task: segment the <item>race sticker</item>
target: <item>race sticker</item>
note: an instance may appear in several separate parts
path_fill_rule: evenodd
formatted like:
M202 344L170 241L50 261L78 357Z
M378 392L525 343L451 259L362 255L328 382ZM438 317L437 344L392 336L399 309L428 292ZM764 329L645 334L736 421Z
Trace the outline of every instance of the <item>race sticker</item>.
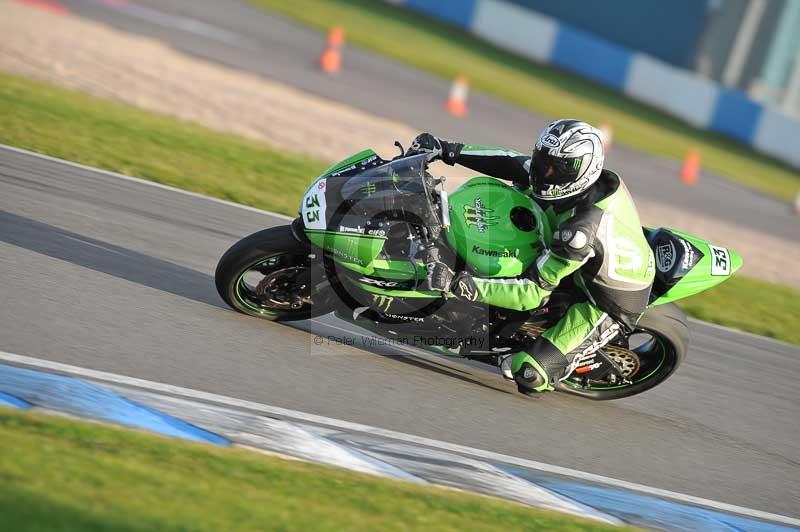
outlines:
M717 247L709 244L709 247L712 254L711 257L711 276L725 276L730 275L731 268L729 252L728 252L727 248Z
M670 240L664 244L659 245L656 250L656 266L660 272L665 273L671 270L674 265L676 258L676 251L674 245Z
M301 210L305 227L311 229L326 229L326 200L325 193L326 179L321 179L317 185L311 187L304 197Z

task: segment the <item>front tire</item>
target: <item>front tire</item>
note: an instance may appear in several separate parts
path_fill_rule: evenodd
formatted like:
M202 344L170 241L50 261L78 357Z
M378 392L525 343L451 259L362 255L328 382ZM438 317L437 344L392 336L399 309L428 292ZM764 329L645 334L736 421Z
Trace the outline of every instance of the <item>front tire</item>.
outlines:
M277 226L254 233L239 241L224 253L217 266L215 276L217 290L224 301L237 311L260 318L275 321L292 321L312 318L330 312L327 284L320 268L316 268L315 256L308 243L299 241L294 235L291 226Z
M597 400L608 400L629 397L646 391L663 382L676 371L685 358L688 350L689 336L688 320L683 312L675 305L670 303L648 308L637 324L636 329L629 337L633 338L636 334L649 336L649 340L633 350L641 357L643 366L631 379L633 383L584 388L577 380L569 379L558 383L557 390Z

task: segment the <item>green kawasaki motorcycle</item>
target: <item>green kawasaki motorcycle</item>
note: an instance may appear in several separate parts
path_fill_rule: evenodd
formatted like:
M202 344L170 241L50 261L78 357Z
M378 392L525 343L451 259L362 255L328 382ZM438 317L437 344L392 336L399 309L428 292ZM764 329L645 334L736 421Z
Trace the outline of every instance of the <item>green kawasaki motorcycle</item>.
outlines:
M472 303L426 290L426 264L433 249L456 271L467 270L480 277L512 277L522 275L552 239L553 231L543 210L525 194L501 181L487 177L474 177L448 196L440 180L428 173L428 154L405 155L386 161L368 149L333 166L311 184L302 198L299 217L291 224L258 231L235 244L221 257L216 272L216 284L221 297L236 310L260 318L283 321L307 319L331 312L390 341L495 365L503 354L516 351L559 319L570 304L582 297L579 286L565 280L540 309L522 312ZM705 290L730 277L742 265L742 258L730 250L675 230L642 228L655 254L656 274L649 307L632 332L618 338L577 365L557 384L557 390L596 399L612 399L630 396L652 388L673 374L687 354L689 333L685 315L671 302Z

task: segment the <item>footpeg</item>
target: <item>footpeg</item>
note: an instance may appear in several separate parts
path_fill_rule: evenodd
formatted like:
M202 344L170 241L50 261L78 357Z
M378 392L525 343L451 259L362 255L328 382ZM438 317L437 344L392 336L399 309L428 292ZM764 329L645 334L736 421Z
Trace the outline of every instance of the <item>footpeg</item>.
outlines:
M511 370L511 366L513 359L513 354L507 355L501 359L499 364L503 377L509 380L513 381L514 377Z

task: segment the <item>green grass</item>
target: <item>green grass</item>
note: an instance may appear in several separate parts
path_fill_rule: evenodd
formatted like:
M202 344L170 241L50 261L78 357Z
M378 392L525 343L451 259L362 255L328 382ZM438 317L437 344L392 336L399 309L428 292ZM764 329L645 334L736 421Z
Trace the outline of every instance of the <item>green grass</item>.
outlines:
M501 50L456 28L429 19L406 10L373 0L250 0L256 4L275 11L321 30L336 24L345 25L348 41L415 67L450 79L460 74L468 75L473 86L509 102L550 117L579 117L593 123L608 121L613 125L615 141L646 152L681 159L690 147L700 148L705 168L755 189L788 200L793 200L800 187L800 174L788 166L716 134L694 128L661 112L578 77Z
M312 178L326 169L325 163L294 155L288 155L261 144L113 102L0 73L0 142L74 161L286 214L296 214L300 196Z
M325 169L324 163L272 150L265 146L120 104L0 73L0 142L91 165L287 214L294 214L300 197L310 180ZM800 344L797 319L800 314L800 292L784 286L736 277L711 290L687 300L681 304L689 314L708 321Z
M120 428L4 409L0 409L0 439L3 443L0 464L0 529L18 532L30 531L191 530L313 530L317 531L362 530L508 530L607 531L623 529L475 495L372 476L304 462L285 460L249 451L189 443Z
M800 291L786 286L743 277L737 276L705 292L678 302L679 306L688 314L699 319L800 345Z

